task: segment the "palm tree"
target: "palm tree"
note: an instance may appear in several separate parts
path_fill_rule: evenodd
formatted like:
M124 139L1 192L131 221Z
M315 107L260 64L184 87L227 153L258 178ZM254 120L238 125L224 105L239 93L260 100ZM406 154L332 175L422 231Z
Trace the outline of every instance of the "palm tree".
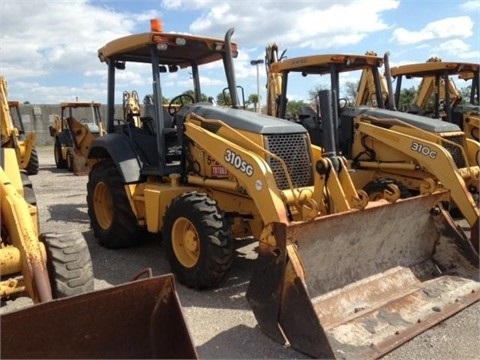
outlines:
M254 111L257 112L257 108L259 103L258 95L256 94L250 94L247 101L248 101L249 104L253 104L254 106Z

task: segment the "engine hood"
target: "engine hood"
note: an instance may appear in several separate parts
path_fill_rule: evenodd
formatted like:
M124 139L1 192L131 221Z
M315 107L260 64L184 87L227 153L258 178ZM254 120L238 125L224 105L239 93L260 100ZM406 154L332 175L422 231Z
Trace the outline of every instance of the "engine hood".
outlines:
M233 128L259 134L279 134L302 133L307 133L307 130L299 124L287 120L281 119L266 115L244 110L218 106L207 103L197 103L185 107L180 111L187 113L192 112L207 119L211 119L220 120Z
M460 127L454 124L445 121L399 111L394 111L385 109L368 107L358 107L356 108L349 108L345 109L341 112L341 116L347 115L352 116L358 116L365 115L379 118L385 120L392 119L391 124L395 124L394 118L426 131L434 133L438 133L457 132L461 131Z

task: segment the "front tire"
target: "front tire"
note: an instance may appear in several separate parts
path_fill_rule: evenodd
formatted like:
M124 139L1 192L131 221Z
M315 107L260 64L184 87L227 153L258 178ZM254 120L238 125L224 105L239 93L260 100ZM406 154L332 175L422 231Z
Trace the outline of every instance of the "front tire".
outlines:
M47 268L52 289L53 298L62 298L85 293L90 292L94 290L94 281L93 268L89 250L86 242L82 234L76 231L64 233L51 233L43 234L39 237L45 245L47 253Z
M137 223L137 219L133 212L120 174L114 162L110 159L106 159L95 164L89 174L89 179L87 185L87 198L88 212L95 237L98 239L100 245L109 248L124 248L136 245L140 242L145 232Z
M215 201L210 198L205 194L196 192L190 192L181 195L174 200L168 208L163 219L164 223L162 235L166 253L172 271L180 282L191 288L202 289L215 287L222 279L231 266L233 259L233 240L230 234L228 225L223 213L217 206Z

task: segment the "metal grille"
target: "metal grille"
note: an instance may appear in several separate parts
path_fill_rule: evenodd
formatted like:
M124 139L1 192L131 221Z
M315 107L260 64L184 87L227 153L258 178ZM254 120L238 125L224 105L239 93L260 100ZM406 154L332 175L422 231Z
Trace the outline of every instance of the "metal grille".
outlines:
M455 163L458 168L463 168L467 165L460 149L448 143L444 142L443 141L443 146L451 155ZM457 135L459 136L455 136L443 137L448 140L456 143L463 147L464 147L464 137L461 135Z
M305 134L276 134L265 136L265 145L267 150L282 158L285 162L294 188L313 185L312 167L311 162L307 139ZM289 189L287 178L280 162L269 156L267 160L275 177L277 186L281 190Z

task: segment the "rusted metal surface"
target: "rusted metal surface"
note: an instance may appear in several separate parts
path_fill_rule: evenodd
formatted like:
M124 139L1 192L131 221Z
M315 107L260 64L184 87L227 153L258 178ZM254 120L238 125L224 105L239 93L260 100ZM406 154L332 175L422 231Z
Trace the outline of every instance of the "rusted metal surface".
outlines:
M169 275L134 281L126 284L90 293L36 305L26 309L2 315L1 320L1 358L55 359L78 358L90 359L109 358L170 358L197 359L198 356L185 321L175 288L173 275Z
M479 258L469 241L443 210L431 211L441 198L439 194L402 200L386 206L372 206L364 210L322 217L311 222L292 224L273 224L272 231L278 243L260 247L258 263L247 293L247 297L262 330L277 341L283 340L270 333L276 324L285 342L300 351L317 358L362 359L378 358L422 332L480 299ZM272 280L277 283L267 285Z

